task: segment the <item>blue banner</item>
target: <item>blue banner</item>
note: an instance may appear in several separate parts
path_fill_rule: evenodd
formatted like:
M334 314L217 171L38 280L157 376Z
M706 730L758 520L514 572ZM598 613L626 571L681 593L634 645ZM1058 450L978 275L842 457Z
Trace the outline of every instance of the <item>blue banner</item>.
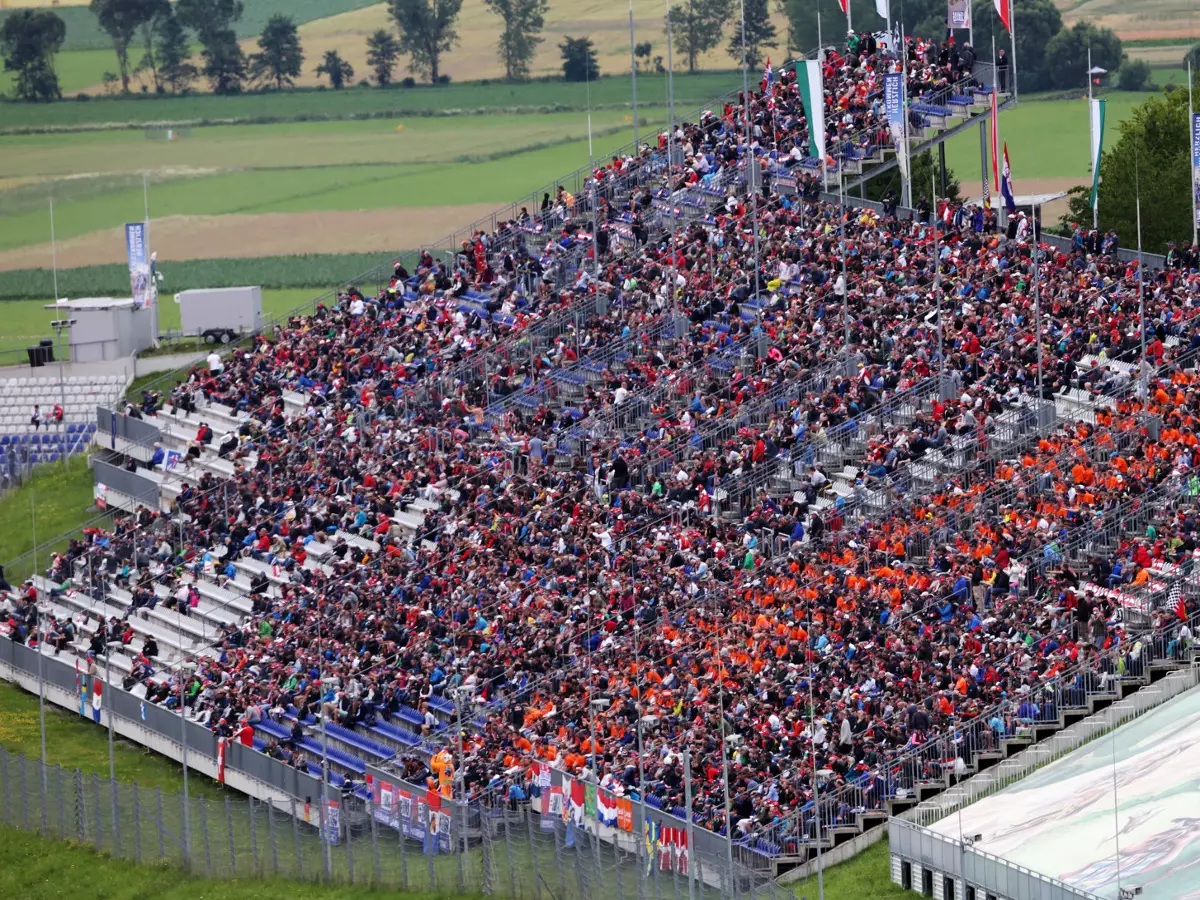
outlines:
M1192 117L1192 157L1193 171L1192 175L1193 181L1193 214L1196 222L1200 224L1200 113L1194 113Z
M156 297L156 286L153 282L151 262L146 240L146 223L130 223L125 225L128 263L130 273L131 295L137 308L148 306Z
M903 74L898 72L884 74L884 98L885 114L892 131L893 140L897 142L901 140L903 131L904 111L903 93L904 91Z

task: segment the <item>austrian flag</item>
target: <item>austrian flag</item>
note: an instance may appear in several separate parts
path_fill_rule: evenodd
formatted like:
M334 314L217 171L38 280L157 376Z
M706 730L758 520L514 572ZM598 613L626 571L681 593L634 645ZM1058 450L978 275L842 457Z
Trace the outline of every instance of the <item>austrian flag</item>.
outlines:
M1012 4L1013 0L994 0L995 7L998 15L1007 31L1012 32Z

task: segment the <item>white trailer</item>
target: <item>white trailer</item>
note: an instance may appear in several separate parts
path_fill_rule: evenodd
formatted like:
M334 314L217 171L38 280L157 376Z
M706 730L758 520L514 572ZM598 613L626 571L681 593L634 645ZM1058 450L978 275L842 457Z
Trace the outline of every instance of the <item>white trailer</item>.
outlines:
M206 343L228 344L243 335L258 332L262 326L262 290L257 286L188 290L175 294L175 301L180 307L182 335L203 338Z

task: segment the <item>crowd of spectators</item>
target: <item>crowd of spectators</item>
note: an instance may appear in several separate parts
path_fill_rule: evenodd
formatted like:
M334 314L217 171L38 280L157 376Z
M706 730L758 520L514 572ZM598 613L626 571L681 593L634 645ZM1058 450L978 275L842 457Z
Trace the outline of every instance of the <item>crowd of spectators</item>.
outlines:
M979 211L942 199L911 220L820 200L817 174L801 174L797 193L743 194L746 99L739 96L721 110L593 173L597 204L564 192L491 234L476 234L451 261L424 254L373 297L349 286L335 301L207 367L199 367L162 402L199 423L212 403L243 415L242 427L218 451L235 466L227 480L206 471L181 491L172 518L143 509L55 555L47 579L98 595L115 586L131 595L131 615L159 604L185 612L199 603L198 581L236 586L242 556L271 566L249 584L250 613L226 612L210 651L181 668L114 617L92 639L93 664L117 640L137 661L125 683L230 737L273 717L300 732L311 716L359 729L409 707L423 715L423 738L465 755L459 782L473 797L527 784L539 760L668 807L683 806L681 749L698 761L694 811L705 828L725 830L720 741L731 734L732 826L739 837L768 832L811 804L816 783L830 791L831 815L885 789L897 757L985 714L996 737L1015 732L1023 698L1050 677L1132 640L1125 591L1190 564L1196 541L1194 452L1200 396L1183 362L1200 345L1193 266L1147 276L1146 398L1128 364L1142 363L1136 266L1078 241L1071 251L1040 248L1040 324L1034 317L1032 234L1003 234ZM868 43L826 58L828 143L890 142L878 95L880 73L899 64ZM776 172L801 166L808 133L793 81L750 96L751 148ZM914 91L954 84L971 71L969 56L910 42L907 70ZM37 640L37 590L24 587L9 616L15 636ZM466 733L448 735L430 702L469 697ZM672 216L683 195L706 189L723 197L699 216ZM1039 411L1068 396L1081 412L1035 434ZM43 631L56 652L71 647L77 623L54 616ZM1131 511L1161 508L1147 531L1123 533ZM1177 614L1171 603L1137 611L1157 626ZM270 753L305 763L294 742L271 741ZM404 774L428 774L428 760L411 757ZM666 145L678 142L679 165L666 165Z

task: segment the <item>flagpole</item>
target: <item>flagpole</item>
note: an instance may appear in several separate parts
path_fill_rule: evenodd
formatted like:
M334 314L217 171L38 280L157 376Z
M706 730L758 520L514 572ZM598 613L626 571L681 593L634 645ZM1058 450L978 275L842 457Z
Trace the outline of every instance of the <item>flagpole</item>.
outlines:
M1194 145L1194 115L1193 92L1193 78L1192 61L1189 53L1188 62L1188 82L1189 110L1188 125L1189 131L1188 140L1189 146ZM1195 205L1195 187L1193 187L1192 234L1194 248L1198 242L1198 226ZM1195 176L1193 172L1193 181Z
M825 900L823 877L823 855L822 851L820 795L818 782L817 753L815 737L817 719L813 683L816 672L816 662L814 657L813 665L809 673L808 683L810 706L810 747L812 759L812 780L815 823L815 840L817 852L818 900ZM809 630L811 635L811 609L808 613L809 619Z
M901 206L912 209L911 171L908 157L910 146L907 87L907 47L904 23L902 17L899 24L900 34L899 56L901 67L902 139L900 145L900 164L902 184L901 199Z
M852 20L852 16L851 12L852 8L852 4L851 0L845 0L848 35L853 32Z
M45 633L44 620L45 613L40 602L35 605L37 612L37 635L39 715L43 791L46 791L47 768L48 764L45 719L45 683L43 667L43 641ZM37 559L36 516L36 473L30 472L31 532L33 563L33 572L38 573ZM41 597L40 590L36 596Z
M719 645L716 663L716 672L718 703L721 725L721 746L723 795L727 854L731 880L734 875L734 864L730 791L729 784L729 767L726 734L726 723L724 717L723 690L723 662ZM689 874L691 866L690 854L695 852L695 847L689 847Z
M59 248L58 241L54 241L54 198L50 196L50 268L54 275L54 302L59 302Z
M994 192L1003 197L1002 182L1002 164L999 156L1002 145L999 123L998 74L998 61L994 31L992 37L993 77L993 93L996 97L997 103L993 116L994 139L991 148L993 158L994 184ZM997 221L1003 228L1007 223L1007 205L1001 202L997 214Z
M757 198L759 185L755 183L754 172L757 167L752 150L751 117L751 102L749 90L745 16L745 0L740 0L743 85L743 103L746 128L746 182L751 201L753 236L753 262L754 268L753 295L756 299L759 293L760 277L759 236L758 231Z
M694 819L692 810L693 798L690 750L685 746L683 754L686 818L686 830L689 853L689 862L687 875L689 892L689 900L696 900L696 892L695 879L693 875L690 856L694 851L695 847L694 832Z
M1038 232L1039 206L1035 204L1033 208L1034 217L1031 228L1034 240L1033 257L1033 278L1035 309L1035 327L1034 331L1037 349L1038 426L1040 430L1042 424L1041 413L1044 397L1044 384L1043 351L1041 335L1042 324L1040 310L1040 244Z
M938 212L936 175L931 167L930 175L931 179L933 240L934 244L934 278L933 283L937 309L938 363L939 383L939 397L945 398L946 394L944 350L944 336L942 311L943 301L940 280L940 247L938 227Z
M1087 75L1088 93L1088 107L1089 125L1094 129L1093 119L1094 115L1093 111L1092 70L1092 56L1091 47L1088 46L1088 71ZM1098 230L1098 192L1092 206L1093 230ZM1094 157L1094 147L1089 147L1089 162L1093 169L1098 166L1099 160ZM1096 180L1096 173L1093 171L1093 179ZM1189 86L1189 103L1190 101L1190 84Z
M629 0L629 28L631 63L633 114L634 158L638 157L639 153L638 132L638 125L636 65L634 29L633 1Z
M1140 206L1140 173L1138 155L1135 146L1135 197L1137 230L1139 323L1141 359L1140 368L1140 389L1143 417L1147 415L1146 405L1148 397L1146 350L1144 288L1141 223Z
M1012 92L1013 98L1018 98L1017 63L1015 31L1016 23L1016 13L1014 0L1005 0L1008 4L1010 27L1011 53L1010 67L1011 71Z

